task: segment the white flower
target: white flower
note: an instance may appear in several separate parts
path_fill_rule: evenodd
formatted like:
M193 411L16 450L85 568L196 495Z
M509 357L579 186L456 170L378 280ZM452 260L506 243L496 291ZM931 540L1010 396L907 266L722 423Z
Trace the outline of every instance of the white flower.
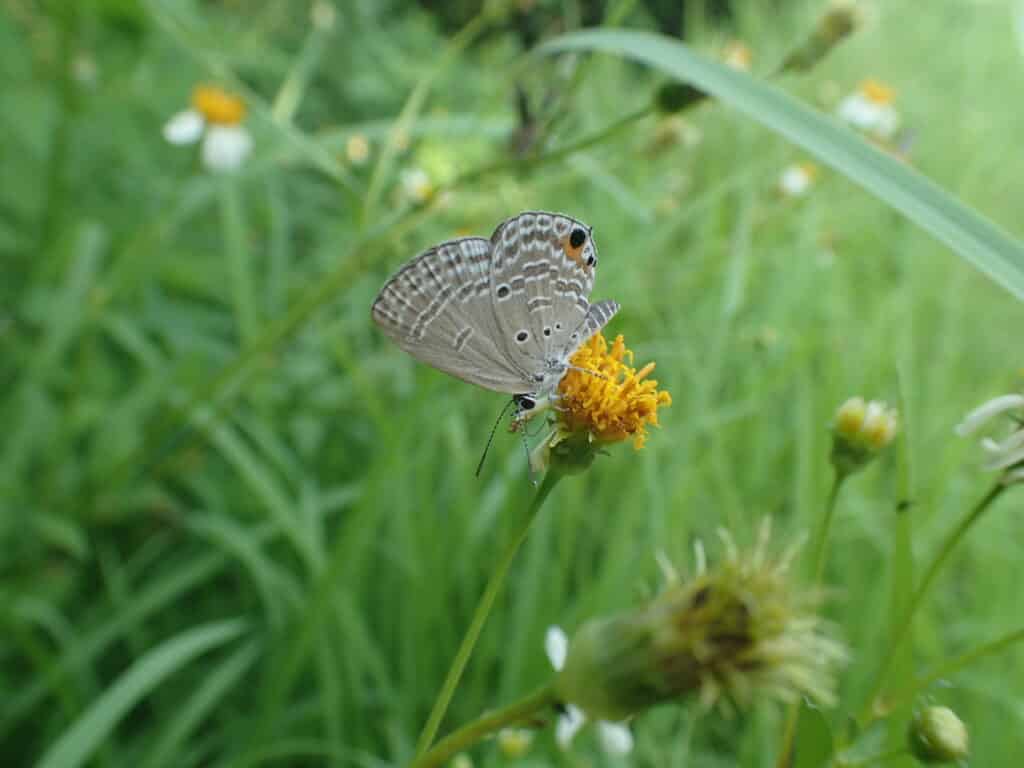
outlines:
M789 197L801 197L810 189L817 175L817 167L810 163L792 164L785 168L779 178L778 186L782 193Z
M899 126L899 116L893 104L895 95L892 89L880 82L873 80L866 80L859 84L855 92L843 99L838 108L837 113L840 119L859 129L882 139L892 138Z
M626 755L632 750L633 740L631 732L625 724L597 720L596 726L599 740L605 752L614 755ZM555 735L557 742L562 749L567 749L575 735L586 724L586 716L579 708L571 704L566 704L564 713L557 719ZM552 665L557 672L563 668L568 652L568 639L561 627L553 626L548 628L545 638L545 650Z
M972 434L995 417L1008 412L1017 412L1012 418L1010 431L1000 442L988 436L981 440L981 444L989 457L985 467L990 470L1008 470L1003 481L1008 483L1024 480L1024 466L1016 466L1024 462L1024 423L1021 419L1024 415L1024 396L1017 394L1010 394L994 398L969 413L955 429L957 435L966 436Z
M198 86L192 93L192 107L174 115L164 126L163 135L168 142L175 145L193 144L202 140L200 155L204 167L214 172L233 171L240 167L252 150L252 138L242 123L245 113L245 107L241 99L212 86Z
M434 186L428 174L421 168L405 169L401 174L400 183L405 196L413 203L422 204L428 201L434 192Z

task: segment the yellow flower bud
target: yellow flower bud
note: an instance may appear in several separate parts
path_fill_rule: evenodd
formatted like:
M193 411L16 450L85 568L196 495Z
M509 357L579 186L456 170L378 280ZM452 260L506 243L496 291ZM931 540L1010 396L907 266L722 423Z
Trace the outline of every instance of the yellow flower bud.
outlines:
M528 752L532 742L533 734L531 731L525 729L509 728L504 728L497 735L497 742L500 750L505 757L511 759L517 759L523 756Z
M896 411L879 401L866 402L862 397L852 397L842 404L837 411L832 424L833 438L832 461L838 472L848 474L859 470L892 442L898 432L898 419Z

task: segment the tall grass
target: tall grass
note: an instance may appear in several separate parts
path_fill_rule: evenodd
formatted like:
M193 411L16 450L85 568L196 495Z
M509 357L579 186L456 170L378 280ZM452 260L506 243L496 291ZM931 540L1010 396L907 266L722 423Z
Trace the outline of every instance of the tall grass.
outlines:
M487 235L500 219L524 209L564 210L593 224L602 259L594 296L623 303L611 331L622 332L675 400L643 452L622 447L555 490L519 554L442 725L443 731L531 690L547 676L543 631L627 606L658 578L656 551L685 563L694 541L724 524L749 541L766 513L786 538L815 528L830 487L827 426L836 405L853 393L888 399L903 412L900 447L847 485L837 507L825 580L836 592L829 611L854 653L837 710L821 718L837 734L862 708L887 647L887 615L899 613L913 574L989 485L973 445L951 434L962 413L986 398L1019 387L1019 302L914 226L835 173L825 172L805 199L778 197L777 174L801 152L715 102L685 113L701 142L656 145L663 118L646 113L604 137L605 128L646 108L662 76L605 56L583 59L575 76L556 58L526 62L513 36L485 18L449 35L415 7L342 2L333 31L315 31L294 3L105 2L86 4L9 2L0 6L4 183L0 187L2 414L6 438L0 446L2 753L9 764L110 765L392 764L407 761L496 558L532 496L519 438L500 434L479 480L472 473L502 399L415 364L371 328L368 305L390 270L425 247L462 231ZM826 109L865 76L889 81L913 138L911 164L1018 237L1016 94L1024 83L1009 2L880 3L875 19L810 74L781 82L790 94ZM892 681L905 683L1019 627L1018 524L1013 488L955 551L915 621L911 653L897 663ZM785 712L770 704L729 721L689 705L663 708L635 722L638 761L674 765L773 766ZM1019 729L1022 651L1014 644L929 685L922 696L952 705L970 727L975 763L1011 767L1024 746ZM256 152L240 173L222 178L202 171L192 151L167 145L159 132L196 83L213 79L246 95ZM692 47L713 57L732 36L752 46L755 73L767 74L818 15L820 4L796 1L777 14L744 3L726 28L690 18ZM553 92L552 159L519 170L507 151L518 81L538 109ZM402 194L399 172L417 165L448 191L419 206ZM358 133L372 141L367 165L349 163L344 143ZM528 760L557 759L545 733ZM651 28L639 3L621 25ZM593 134L602 139L570 155L555 151ZM906 710L879 739L901 739ZM495 764L503 757L486 745L473 758ZM576 750L598 754L587 736Z

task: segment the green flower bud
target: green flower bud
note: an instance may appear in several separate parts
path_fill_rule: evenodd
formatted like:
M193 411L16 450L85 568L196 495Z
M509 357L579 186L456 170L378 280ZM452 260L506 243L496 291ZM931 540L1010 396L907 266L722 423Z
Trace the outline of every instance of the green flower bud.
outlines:
M892 442L898 431L898 417L895 410L878 401L865 402L862 397L853 397L843 403L837 411L832 426L833 436L832 461L839 474L850 474L862 468Z
M788 701L807 696L826 706L834 703L834 667L846 657L842 646L823 632L823 622L812 612L816 597L791 585L788 575L792 552L774 560L767 552L767 525L757 547L751 552L740 554L725 533L727 555L723 562L686 583L671 582L655 599L634 611L585 623L571 641L567 659L554 685L560 697L596 719L621 720L654 705L695 693L705 706L745 706L760 694Z
M964 724L950 708L939 706L929 706L917 712L910 724L908 738L911 753L921 762L929 764L937 764L950 763L966 759L968 755L968 733Z
M855 31L862 23L862 13L853 0L834 0L820 19L811 35L797 48L788 55L781 67L781 72L810 70L836 46Z
M511 759L517 759L524 756L528 752L532 742L533 736L533 732L525 729L517 728L505 728L498 732L496 739L500 750L505 757Z

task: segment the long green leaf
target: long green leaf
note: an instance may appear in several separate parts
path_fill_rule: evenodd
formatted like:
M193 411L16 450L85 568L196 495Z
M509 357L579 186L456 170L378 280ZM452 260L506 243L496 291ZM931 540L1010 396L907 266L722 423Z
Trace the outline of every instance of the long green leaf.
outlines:
M59 738L38 763L37 768L73 768L84 763L110 733L125 714L168 676L179 670L196 657L238 636L246 626L244 621L234 619L202 625L179 634L148 652L119 677Z
M1024 245L984 217L952 197L929 179L875 148L830 117L806 106L777 88L694 53L686 45L670 38L639 31L596 29L561 36L540 47L542 53L573 51L596 51L621 55L644 63L672 77L695 86L798 145L908 217L1017 297L1024 298Z

